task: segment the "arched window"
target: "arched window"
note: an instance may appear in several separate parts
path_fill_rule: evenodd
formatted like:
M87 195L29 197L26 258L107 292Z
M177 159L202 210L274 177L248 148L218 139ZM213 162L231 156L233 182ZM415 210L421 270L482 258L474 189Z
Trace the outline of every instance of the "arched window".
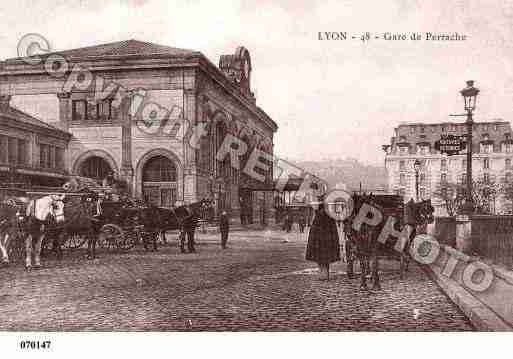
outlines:
M143 174L143 182L176 182L177 178L177 174L176 167L171 160L164 156L155 156L149 160L144 167Z
M219 151L224 141L227 131L225 124L221 120L216 124L215 131L215 144L216 152L215 150L216 156ZM218 177L222 176L225 177L229 175L229 163L230 159L228 154L222 160L217 162L217 169L216 176Z
M165 156L157 155L147 161L143 168L142 177L142 187L144 198L151 204L161 207L172 207L175 203L177 199L177 170L176 166L172 160Z
M99 181L103 180L112 170L109 164L104 158L97 156L91 156L84 161L80 168L79 172L81 176L95 179Z

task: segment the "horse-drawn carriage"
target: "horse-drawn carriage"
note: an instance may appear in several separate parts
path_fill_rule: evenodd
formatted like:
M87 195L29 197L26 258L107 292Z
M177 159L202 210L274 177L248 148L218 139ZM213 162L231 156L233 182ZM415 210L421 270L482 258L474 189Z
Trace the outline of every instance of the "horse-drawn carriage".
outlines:
M39 254L46 244L52 246L58 256L62 255L62 247L71 249L82 248L87 242L88 258L95 257L96 245L107 250L116 249L127 250L142 242L146 250L149 243L153 243L153 249L157 250L157 239L163 231L179 228L186 217L199 217L213 205L206 200L173 209L159 208L118 193L114 193L107 188L95 186L84 186L80 188L66 184L63 188L50 188L24 191L0 190L0 248L5 263L9 260L9 244L13 242L4 238L19 239L16 244L24 242L21 251L25 252L27 268L31 266L31 252L35 251L36 265L39 266ZM31 245L34 238L36 245Z
M366 288L366 276L372 273L374 288L380 289L378 270L380 258L395 259L400 262L400 275L401 279L407 270L409 258L409 245L421 227L425 229L426 223L432 223L434 219L433 214L434 210L429 199L418 202L411 201L405 204L401 196L389 194L354 194L353 196L353 212L344 221L344 231L348 239L346 243L346 257L348 265L348 276L353 277L353 268L355 260L359 260L362 271L362 287ZM369 217L380 216L376 224L368 225L375 219ZM374 210L369 212L361 208L365 205ZM403 238L399 233L407 233L407 238ZM366 220L357 217L364 215ZM354 225L359 222L359 226Z

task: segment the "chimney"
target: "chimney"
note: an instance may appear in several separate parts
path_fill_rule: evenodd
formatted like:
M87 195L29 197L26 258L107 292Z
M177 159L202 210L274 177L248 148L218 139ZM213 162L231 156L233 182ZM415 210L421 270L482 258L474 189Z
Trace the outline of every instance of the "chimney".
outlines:
M10 107L10 105L11 95L0 95L0 110L4 110Z

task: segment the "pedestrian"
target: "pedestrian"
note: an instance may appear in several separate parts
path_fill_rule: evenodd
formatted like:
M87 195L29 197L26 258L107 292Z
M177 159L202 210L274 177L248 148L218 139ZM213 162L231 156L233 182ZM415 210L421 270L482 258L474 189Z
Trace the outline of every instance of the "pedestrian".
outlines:
M289 234L292 228L293 219L290 213L288 213L285 220L285 224L286 232Z
M228 238L229 228L229 219L226 211L222 211L219 221L219 227L221 235L221 245L223 249L226 249L227 242Z
M306 260L313 261L318 264L321 275L321 279L325 280L329 280L329 265L341 259L340 254L339 239L336 221L326 213L322 199L315 214L315 216L309 232L306 254Z
M181 244L181 248L182 252L185 252L184 246L185 238L187 236L187 245L189 253L193 253L197 251L195 251L195 240L194 238L196 226L198 225L198 219L193 214L183 220L183 234L181 234L181 240L183 244Z
M180 228L179 238L180 244L180 249L181 253L186 253L185 246L186 238L186 234L184 226L182 225Z
M304 231L306 224L306 219L304 214L301 214L298 220L299 229L300 233L304 233Z

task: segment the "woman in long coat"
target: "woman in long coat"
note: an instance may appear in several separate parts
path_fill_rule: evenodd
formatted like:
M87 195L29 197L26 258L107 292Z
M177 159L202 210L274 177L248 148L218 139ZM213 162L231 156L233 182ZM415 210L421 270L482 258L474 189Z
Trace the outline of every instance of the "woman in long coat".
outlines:
M322 279L329 280L329 265L332 263L340 260L340 254L339 239L336 221L327 214L322 201L317 211L310 229L306 252L306 260L313 261L318 264Z

